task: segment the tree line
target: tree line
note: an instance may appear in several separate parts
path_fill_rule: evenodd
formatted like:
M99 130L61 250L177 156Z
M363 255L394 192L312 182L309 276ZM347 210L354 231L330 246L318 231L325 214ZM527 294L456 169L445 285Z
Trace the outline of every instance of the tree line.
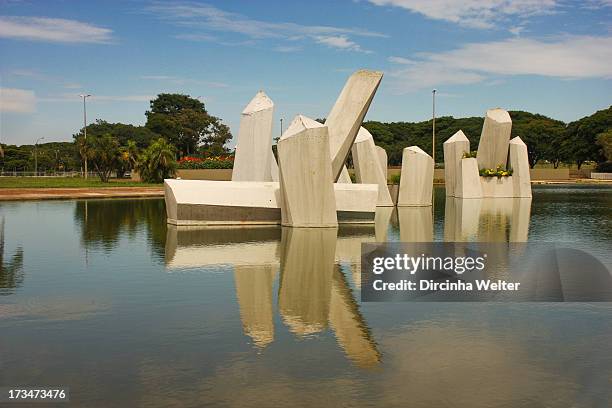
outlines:
M561 164L576 164L579 168L586 162L596 162L601 167L609 166L612 156L612 106L573 122L567 123L542 115L521 111L509 111L512 121L512 137L519 136L527 145L530 164L533 168L538 163L546 162L551 163L555 169ZM375 121L364 122L363 126L370 131L376 143L387 151L390 165L401 165L403 148L416 145L428 153L432 153L432 120L420 122L398 122L386 123ZM470 141L471 148L476 151L484 121L484 117L455 118L451 116L436 118L436 162L443 162L443 142L459 130L463 131Z
M146 181L159 182L173 173L178 159L187 156L221 155L230 153L227 144L232 138L231 132L221 119L209 114L203 102L186 94L160 94L150 102L150 110L145 112L146 124L141 126L97 120L87 126L87 140L82 129L73 136L73 142L57 142L34 145L0 145L0 168L4 171L33 171L37 157L39 171L81 171L86 157L91 171L95 171L106 182L113 172L119 177L135 169ZM520 136L527 145L531 167L546 161L556 168L563 163L576 164L579 168L586 162L596 162L602 171L612 171L612 106L568 124L543 115L520 111L509 111L513 122L512 137ZM387 151L390 165L400 166L404 147L416 145L431 153L432 141L432 120L419 122L390 122L367 121L362 125L372 133L376 143ZM448 116L436 118L436 162L443 162L443 142L459 130L463 131L471 142L472 150L477 148L484 119L480 117L456 118Z

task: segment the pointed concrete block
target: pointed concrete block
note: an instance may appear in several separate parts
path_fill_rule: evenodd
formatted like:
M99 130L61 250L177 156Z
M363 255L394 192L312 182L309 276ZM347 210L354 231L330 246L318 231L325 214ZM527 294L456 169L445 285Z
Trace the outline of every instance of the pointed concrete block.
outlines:
M455 193L455 197L462 198L483 198L483 191L480 179L477 159L473 158L465 158L460 161L459 171L457 175Z
M428 206L432 205L433 176L434 170L434 162L431 156L415 145L404 149L402 159L402 168L397 207L406 206Z
M271 153L270 166L270 173L267 181L273 181L278 182L279 180L279 171L277 162L273 152Z
M237 147L232 174L232 181L271 181L270 174L270 162L272 154L272 136L273 113L274 105L271 99L261 90L256 95L245 108L241 116Z
M499 165L506 169L509 144L511 134L512 122L510 116L507 111L500 108L488 110L486 114L478 148L477 159L479 169L494 169Z
M281 137L277 145L279 157L280 183L282 202L281 209L282 225L297 227L334 227L338 225L336 213L336 205L329 150L329 137L327 127L312 119L298 115Z
M378 157L383 173L385 180L388 180L388 157L386 152L385 149L379 146L375 146Z
M448 140L443 143L444 159L444 166L445 184L446 196L455 196L455 192L457 176L460 170L460 163L464 154L470 152L470 142L463 132L459 130L452 136Z
M532 197L530 174L530 170L527 147L520 137L517 136L510 141L509 155L510 157L510 167L513 171L512 176L514 194L513 197L530 198Z
M338 179L360 127L384 73L376 71L360 70L350 76L327 118L325 124L329 128L330 149L332 160L332 169L334 180Z
M337 181L338 183L351 184L352 182L349 172L346 166L343 166L341 174Z
M363 184L378 184L378 197L377 206L386 207L391 207L394 205L387 185L387 181L380 164L379 157L371 133L361 126L352 148L352 156L357 182Z

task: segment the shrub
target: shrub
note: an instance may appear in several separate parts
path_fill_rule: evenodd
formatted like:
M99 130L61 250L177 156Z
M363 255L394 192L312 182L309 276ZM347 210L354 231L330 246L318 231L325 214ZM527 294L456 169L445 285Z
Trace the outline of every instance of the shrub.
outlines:
M389 176L389 180L391 184L399 184L400 182L401 174L391 174L393 175Z
M606 173L612 173L612 161L605 161L607 162L602 162L597 164L596 170L597 172Z
M178 165L178 169L229 169L233 168L234 156L232 155L228 155L224 156L215 156L203 158L198 157L186 156L179 160Z
M480 176L487 177L496 177L498 178L510 176L512 175L512 169L504 169L502 165L498 165L496 169L480 169L479 174L480 172Z
M175 159L175 150L174 146L170 144L163 138L159 138L143 151L137 164L136 168L140 175L143 181L151 183L161 183L164 179L174 176L177 165Z

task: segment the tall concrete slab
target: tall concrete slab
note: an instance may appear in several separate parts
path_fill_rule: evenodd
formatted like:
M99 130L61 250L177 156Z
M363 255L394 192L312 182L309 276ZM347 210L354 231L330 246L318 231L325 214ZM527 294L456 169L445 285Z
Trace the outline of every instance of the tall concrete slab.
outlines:
M431 156L417 146L412 146L404 149L402 159L402 168L398 198L398 207L405 206L428 206L432 205L434 162Z
M509 144L511 134L512 122L508 112L499 108L488 110L486 114L479 143L477 156L478 166L479 169L494 169L500 165L506 169Z
M378 157L383 173L385 180L388 180L388 157L386 152L385 149L379 146L375 146Z
M460 161L459 171L457 175L455 193L454 197L470 199L483 197L483 189L481 183L481 179L479 172L477 159L473 158L465 158Z
M232 181L272 181L270 174L272 154L272 131L274 103L263 91L259 91L242 112L235 158L232 174Z
M464 154L470 152L470 142L463 132L460 130L443 143L444 159L444 166L445 184L446 196L455 196L455 191L457 179L457 175L460 171L460 163Z
M281 208L282 225L297 227L334 227L338 225L336 213L336 206L329 147L329 137L327 127L312 119L298 115L281 137L277 145L279 158L280 184L282 201Z
M394 206L387 184L386 178L380 165L379 157L371 133L361 126L352 148L352 155L356 178L358 183L367 184L378 184L378 197L377 206L384 207L390 207Z
M334 180L338 180L351 148L377 89L383 76L383 72L364 70L360 70L350 76L331 111L327 117L325 124L329 128L330 149L332 160L332 172Z
M509 153L510 161L510 166L513 172L512 175L513 188L514 192L513 197L530 198L532 197L530 174L530 170L527 147L520 137L517 136L510 141Z

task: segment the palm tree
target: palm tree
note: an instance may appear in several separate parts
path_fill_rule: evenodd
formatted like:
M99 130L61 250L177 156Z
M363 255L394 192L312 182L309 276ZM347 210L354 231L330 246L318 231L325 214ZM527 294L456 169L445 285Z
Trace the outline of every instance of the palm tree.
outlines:
M149 147L144 150L137 165L137 169L143 181L154 183L161 183L165 178L169 178L175 174L176 166L176 162L175 158L176 150L174 146L170 144L162 137L152 142Z

